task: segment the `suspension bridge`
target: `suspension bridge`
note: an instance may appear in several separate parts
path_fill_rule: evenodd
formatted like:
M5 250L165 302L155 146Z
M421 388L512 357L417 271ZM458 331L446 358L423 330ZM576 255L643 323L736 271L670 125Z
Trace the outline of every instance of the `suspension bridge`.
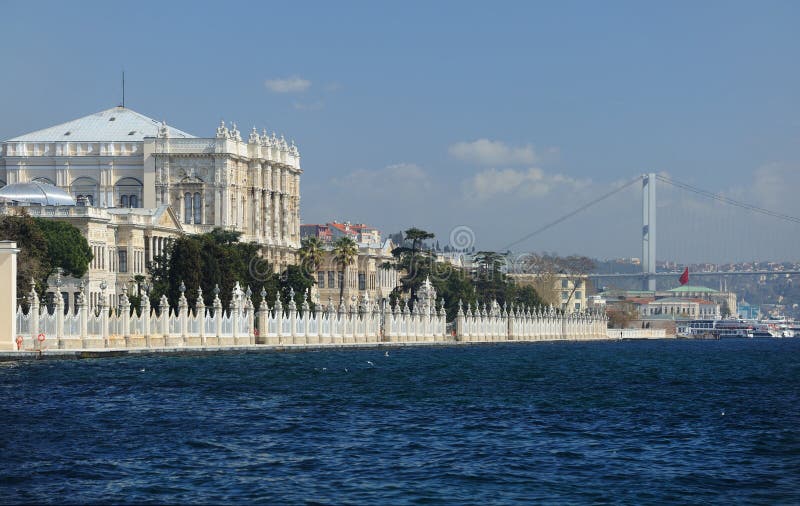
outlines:
M751 247L761 240L768 249L774 240L800 236L800 218L778 211L743 201L721 193L712 192L661 174L645 173L625 182L549 222L508 245L505 249L509 249L533 238L614 197L632 189L637 184L641 185L641 269L637 272L593 273L588 276L594 279L639 279L643 290L656 291L656 280L660 278L678 278L683 270L657 270L657 237L660 242L657 220L656 190L657 184L696 199L680 206L675 199L660 208L673 222L668 224L672 232L687 225L704 228L691 231L694 237L702 236L702 240L690 241L673 240L665 242L674 251L676 244L699 253L710 244L720 244L717 249L732 251L743 246ZM790 275L800 274L800 270L796 266L777 270L754 268L743 270L712 269L704 271L692 271L691 277L716 278L755 276ZM698 225L703 210L716 209L715 217L721 217L723 223L718 222L711 225ZM765 230L778 222L786 224L790 227L783 232L775 232L779 237L763 239ZM742 224L744 217L763 219L762 226ZM704 202L713 206L704 208L697 203ZM719 209L728 209L727 216L722 214Z

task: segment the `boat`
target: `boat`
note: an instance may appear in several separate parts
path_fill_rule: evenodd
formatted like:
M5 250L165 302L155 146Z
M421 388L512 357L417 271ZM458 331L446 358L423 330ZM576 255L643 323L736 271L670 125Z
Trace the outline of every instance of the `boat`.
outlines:
M755 323L749 320L733 319L700 319L698 320L690 320L678 325L676 330L678 336L683 337L699 339L743 338L749 338L754 337Z

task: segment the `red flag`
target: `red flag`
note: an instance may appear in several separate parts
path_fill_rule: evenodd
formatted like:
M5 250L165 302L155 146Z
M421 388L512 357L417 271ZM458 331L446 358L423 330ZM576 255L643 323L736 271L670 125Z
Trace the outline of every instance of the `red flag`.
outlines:
M688 283L689 279L689 275L688 266L679 278L680 285L684 285Z

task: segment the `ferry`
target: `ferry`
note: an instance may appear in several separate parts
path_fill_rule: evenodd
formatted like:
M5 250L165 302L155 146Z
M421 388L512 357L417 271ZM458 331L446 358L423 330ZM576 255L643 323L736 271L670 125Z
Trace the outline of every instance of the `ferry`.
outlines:
M753 320L731 319L723 319L719 320L709 319L703 319L701 320L691 320L678 325L676 330L679 337L712 339L731 338L790 337L770 327L770 324L762 323Z

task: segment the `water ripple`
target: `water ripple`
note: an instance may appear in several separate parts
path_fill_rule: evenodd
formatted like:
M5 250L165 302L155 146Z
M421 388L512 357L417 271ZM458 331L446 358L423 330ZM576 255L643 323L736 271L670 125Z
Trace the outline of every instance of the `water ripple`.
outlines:
M97 360L0 363L0 421L5 430L0 433L0 503L270 503L355 504L708 503L800 504L800 340L718 341L712 342L547 343L439 348L399 348L386 357L378 350L334 350L306 353L120 358Z

